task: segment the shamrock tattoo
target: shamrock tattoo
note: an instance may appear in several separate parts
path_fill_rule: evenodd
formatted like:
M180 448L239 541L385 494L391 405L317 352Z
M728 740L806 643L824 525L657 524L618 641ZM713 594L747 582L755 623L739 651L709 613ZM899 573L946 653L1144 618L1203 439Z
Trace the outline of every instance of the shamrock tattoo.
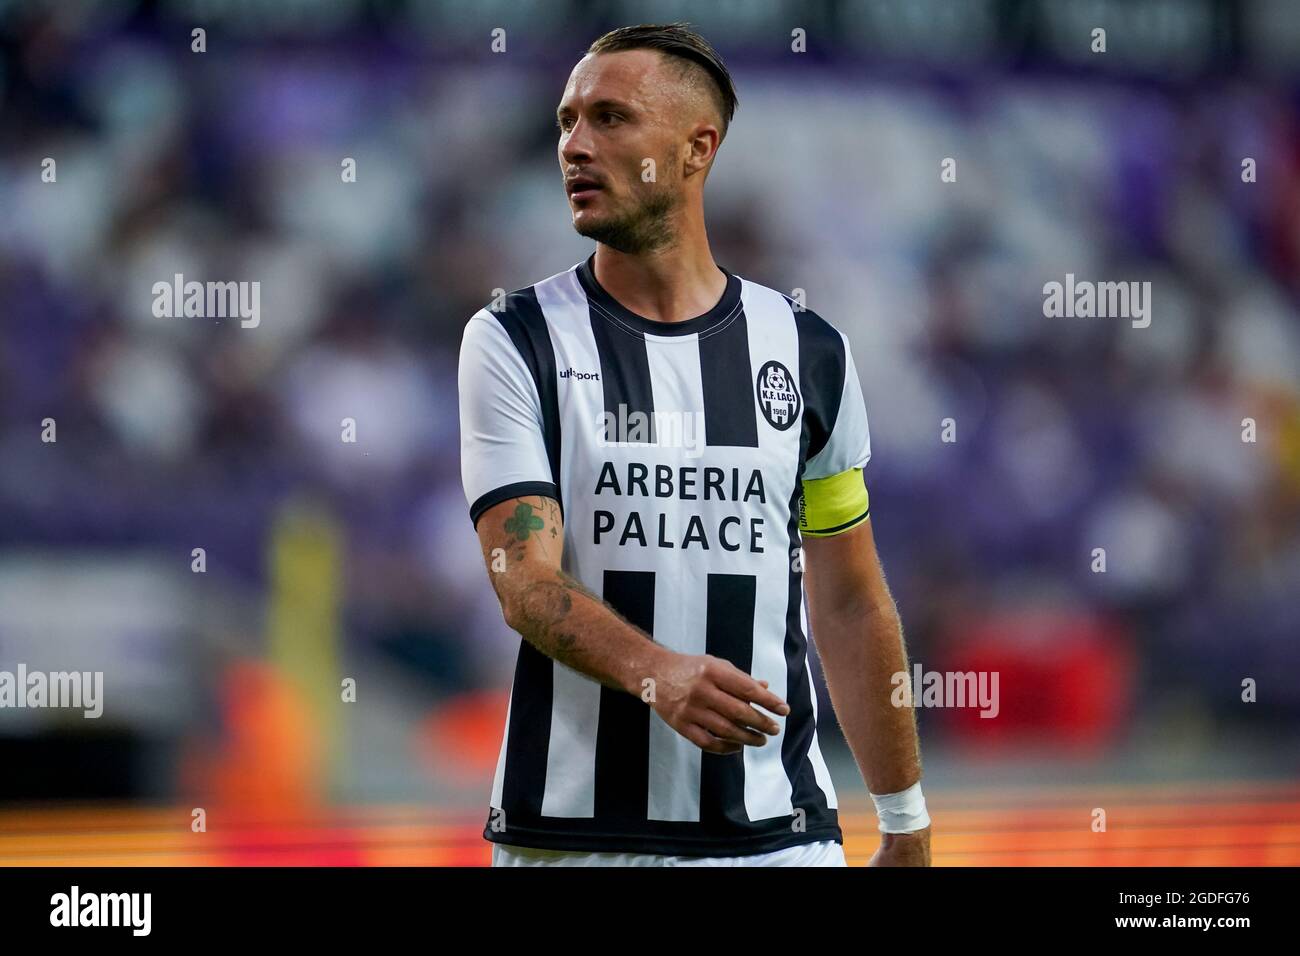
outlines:
M507 519L504 526L505 530L521 542L528 539L530 532L538 530L544 527L544 523L541 518L533 514L533 507L525 503L519 503L516 508L513 516Z

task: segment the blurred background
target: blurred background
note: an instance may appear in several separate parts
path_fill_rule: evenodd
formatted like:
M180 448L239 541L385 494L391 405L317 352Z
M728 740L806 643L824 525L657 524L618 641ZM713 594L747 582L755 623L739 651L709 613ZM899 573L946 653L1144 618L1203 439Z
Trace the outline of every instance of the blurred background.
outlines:
M494 297L571 267L594 248L572 230L555 151L554 111L569 71L590 41L615 25L687 19L715 44L734 73L741 104L706 191L712 253L731 272L806 299L851 338L871 421L873 526L914 659L927 671L998 671L1001 711L919 710L936 864L1300 864L1300 7L1286 0L868 0L804 3L211 0L0 3L0 669L103 671L104 714L0 707L0 863L487 863L483 826L519 638L505 626L483 568L459 480L456 357L464 322ZM1093 281L1151 281L1153 321L1044 317L1043 285L1070 274ZM156 315L154 284L184 281L260 282L260 321ZM850 860L863 863L875 846L874 817L853 761L829 717L821 736L840 796Z

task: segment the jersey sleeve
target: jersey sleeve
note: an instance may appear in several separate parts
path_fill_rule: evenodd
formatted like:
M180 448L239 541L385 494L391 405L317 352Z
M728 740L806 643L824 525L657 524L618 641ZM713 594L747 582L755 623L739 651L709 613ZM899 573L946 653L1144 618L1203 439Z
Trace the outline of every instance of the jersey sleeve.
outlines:
M805 481L829 477L853 468L863 469L871 456L869 429L865 404L854 360L846 338L844 344L844 377L839 405L826 444L806 464L803 477Z
M829 437L819 452L805 464L799 508L800 534L812 537L827 537L849 531L869 518L869 498L863 470L871 455L868 421L860 382L848 341L844 339L845 372L840 399Z
M461 343L458 372L461 466L462 483L474 526L485 511L504 500L529 495L542 495L560 499L546 451L540 398L529 367L501 323L487 311L479 311L467 323Z

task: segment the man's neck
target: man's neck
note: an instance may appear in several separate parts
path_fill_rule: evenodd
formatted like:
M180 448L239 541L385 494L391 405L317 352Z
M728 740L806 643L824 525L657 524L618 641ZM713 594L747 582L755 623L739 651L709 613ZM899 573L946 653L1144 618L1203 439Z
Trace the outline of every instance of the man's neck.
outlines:
M604 245L598 245L593 266L597 282L625 308L650 320L670 323L684 321L706 313L717 304L726 289L727 277L714 262L706 242L692 247L681 245L643 255L624 254Z

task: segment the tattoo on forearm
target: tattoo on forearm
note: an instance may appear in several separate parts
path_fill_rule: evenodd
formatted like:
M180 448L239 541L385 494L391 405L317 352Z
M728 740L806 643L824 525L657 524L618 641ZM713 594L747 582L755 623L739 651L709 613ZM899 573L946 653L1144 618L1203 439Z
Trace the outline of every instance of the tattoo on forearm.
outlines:
M573 594L586 592L579 583L557 571L556 580L535 582L527 586L518 598L520 602L521 634L546 654L563 661L577 649L578 639L568 619L573 607Z
M514 513L504 522L504 530L515 539L521 542L527 541L533 532L541 530L544 526L543 519L535 514L533 505L521 501L516 507Z
M514 625L523 637L548 656L572 666L580 662L584 654L578 622L571 619L575 595L582 595L597 603L604 601L560 568L554 568L553 576L528 574L519 580L510 575L493 576L493 584L504 603L508 602L514 609ZM558 503L552 498L540 496L529 501L518 501L499 527L499 547L505 548L514 566L518 567L526 561L530 549L535 549L534 555L551 557L562 536L562 518Z

